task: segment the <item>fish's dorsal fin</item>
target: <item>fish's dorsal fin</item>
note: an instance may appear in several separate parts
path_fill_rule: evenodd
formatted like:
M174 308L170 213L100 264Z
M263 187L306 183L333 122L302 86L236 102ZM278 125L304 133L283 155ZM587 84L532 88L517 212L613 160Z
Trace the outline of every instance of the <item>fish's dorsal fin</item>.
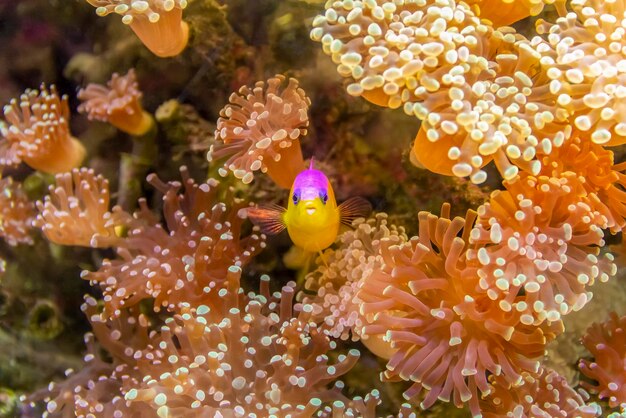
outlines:
M362 217L366 217L371 212L372 208L371 204L366 200L360 197L353 197L340 204L338 207L340 214L340 221L344 224L350 226L355 219Z
M247 216L252 222L254 224L260 227L262 232L268 235L276 235L283 231L286 227L283 218L283 214L285 213L286 209L278 205L271 204L269 205L265 205L261 207L251 207L247 208Z
M312 170L314 167L314 157L311 157L310 162L309 170Z

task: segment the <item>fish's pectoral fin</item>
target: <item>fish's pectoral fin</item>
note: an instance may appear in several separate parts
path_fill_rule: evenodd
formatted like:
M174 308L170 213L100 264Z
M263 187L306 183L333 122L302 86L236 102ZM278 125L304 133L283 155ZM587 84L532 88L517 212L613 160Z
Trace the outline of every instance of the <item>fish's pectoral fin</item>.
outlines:
M372 208L371 204L363 198L359 197L352 197L344 202L338 206L340 213L340 219L343 224L350 226L355 219L362 217L366 217L371 212Z
M269 206L257 207L251 207L247 208L247 216L252 222L254 224L260 227L262 232L268 235L276 235L283 231L286 227L283 219L283 215L286 209L277 205L267 205Z

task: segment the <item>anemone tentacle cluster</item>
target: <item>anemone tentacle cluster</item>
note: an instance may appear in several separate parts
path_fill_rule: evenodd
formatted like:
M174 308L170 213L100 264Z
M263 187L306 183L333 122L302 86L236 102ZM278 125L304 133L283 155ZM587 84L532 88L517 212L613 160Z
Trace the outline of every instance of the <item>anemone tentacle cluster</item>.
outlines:
M275 415L279 416L311 416L321 405L328 394L327 383L349 370L359 357L359 352L353 349L333 364L325 354L331 343L309 320L311 309L306 307L295 317L291 310L291 301L295 292L293 285L284 286L277 302L269 294L253 296L246 303L238 303L238 287L225 289L221 294L223 298L232 299L226 312L214 312L204 304L196 308L186 305L161 328L159 338L138 357L138 369L146 378L143 384L126 392L125 399L130 402L131 408L152 407L160 417L171 416L186 417L221 414L239 417ZM240 274L239 267L231 267L227 275Z
M626 6L622 0L573 0L568 4L573 11L569 12L563 7L559 9L561 16L553 23L542 21L538 22L537 31L545 37L532 39L533 46L542 55L541 62L550 80L551 91L557 98L557 105L569 113L574 126L579 130L588 134L591 141L597 144L612 146L626 143L626 68L624 64L626 56L626 24L624 17Z
M522 313L521 321L526 324L540 325L544 321L552 322L560 320L561 316L582 309L592 296L589 288L597 280L605 282L616 273L616 267L610 254L599 256L600 247L604 245L603 234L595 218L601 217L584 202L579 200L581 186L577 177L566 173L559 177L545 177L523 176L513 182L505 182L506 191L496 191L491 194L490 200L478 209L478 220L470 235L470 242L476 246L468 252L467 259L476 263L480 288L505 311Z
M316 291L315 296L304 293L301 298L304 303L313 307L313 320L320 323L320 329L333 338L350 339L355 341L361 338L363 326L367 325L367 320L360 312L360 301L357 296L362 280L382 265L382 257L380 253L380 247L383 241L392 241L399 244L408 240L403 228L388 223L388 216L384 213L379 213L367 220L360 218L353 222L354 230L349 230L339 236L340 246L337 250L329 249L322 254L325 262L314 271L308 274L304 286L309 291Z
M579 364L580 372L597 383L582 382L582 385L591 392L597 394L600 399L606 399L611 407L615 407L626 404L626 374L624 370L624 363L626 359L626 316L619 317L615 312L611 312L607 321L601 324L595 323L588 329L582 340L586 348L594 356L593 360L582 359Z
M106 312L111 315L119 315L122 308L132 306L147 298L153 298L155 311L164 308L174 311L178 309L178 304L202 301L210 307L219 300L218 293L222 287L227 269L232 265L243 266L265 246L265 237L255 229L249 236L242 237L241 228L246 216L244 203L227 194L225 199L229 205L220 201L219 181L212 179L198 185L189 175L186 168L181 167L182 182L163 183L156 175L149 176L148 182L163 195L163 211L164 223L160 223L144 201L139 202L141 207L127 227L127 234L123 239L95 236L94 245L114 245L120 258L105 261L99 270L93 272L85 271L82 277L103 289Z
M550 152L553 147L559 147L571 135L571 128L567 122L568 112L553 105L556 98L549 93L549 77L535 69L540 66L541 55L531 47L529 42L510 28L495 29L475 15L466 3L453 1L338 1L327 2L326 13L316 18L311 33L312 40L321 42L324 52L331 56L340 74L354 81L346 87L349 94L363 97L376 104L396 108L402 106L407 114L417 116L423 123L414 145L413 154L417 163L437 173L471 178L474 183L483 183L487 177L483 167L493 160L504 179L513 179L520 169L537 174L541 164L536 155Z
M0 179L0 237L7 243L12 246L20 244L32 244L33 240L30 234L32 228L35 215L34 206L24 191L21 183L15 181L10 177Z
M70 170L79 166L85 156L85 150L82 144L72 136L69 127L69 118L70 114L67 96L59 96L55 86L48 88L43 83L39 90L27 90L17 99L13 99L3 110L6 121L0 123L0 166L12 166L24 162L33 168L44 172L54 174Z
M404 394L405 398L419 403L422 408L428 408L438 399L453 402L458 408L467 402L475 417L480 413L479 399L490 392L487 374L501 376L510 386L519 381L523 372L536 373L547 341L553 334L546 330L522 323L520 312L503 312L496 301L474 291L479 277L474 269L464 258L469 242L470 229L476 214L469 212L465 218L449 219L449 206L443 206L441 218L423 211L419 215L419 235L404 244L382 241L382 255L385 265L365 279L358 297L363 301L361 311L374 317L363 331L365 335L382 335L384 340L391 344L392 351L385 375L388 379L412 381L412 385Z
M182 18L183 11L188 5L188 0L87 0L92 6L96 7L96 13L100 16L105 16L112 13L122 16L122 22L130 27L147 48L159 57L171 57L180 54L187 46L189 35L189 26Z
M226 176L229 170L246 184L254 180L254 172L259 171L266 173L281 187L289 189L298 173L305 168L299 140L306 135L309 122L308 111L310 101L296 79L292 78L288 80L282 75L278 75L264 82L257 82L253 88L243 86L238 92L231 95L228 104L221 110L215 133L217 143L212 145L207 155L209 162L229 157L220 171L221 176Z
M39 213L36 224L40 227L49 241L63 245L75 245L87 247L97 247L105 238L113 241L118 234L116 230L122 229L130 223L130 216L119 207L115 207L109 212L110 205L109 182L102 175L96 175L92 169L80 168L56 176L56 185L49 188L49 193L43 200L36 203Z
M121 76L115 72L105 86L92 83L78 92L78 98L83 102L78 108L79 112L87 113L88 118L110 123L122 131L135 135L142 135L149 131L154 124L153 117L144 110L140 102L142 95L139 89L134 70L130 69L127 74Z
M92 296L85 296L85 301L81 307L93 329L85 335L85 343L87 347L83 368L77 371L70 370L66 371L67 379L61 382L52 382L47 388L33 394L29 398L31 405L42 399L46 404L45 418L88 416L97 416L109 418L124 416L136 416L140 418L148 418L148 413L140 411L131 411L124 401L122 388L124 384L129 386L139 384L141 376L136 373L134 355L135 351L146 347L149 341L149 322L146 316L141 314L134 308L127 310L118 318L108 319L101 314L102 306ZM107 355L102 355L103 350Z
M482 402L483 417L488 418L514 417L521 418L539 417L544 418L566 418L570 417L589 418L600 417L602 412L600 406L596 404L588 404L589 396L584 390L582 394L573 389L568 383L566 379L553 370L542 368L536 375L524 374L522 384L510 389L507 385L502 386L498 377L490 377L490 381L492 390L486 401Z
M137 315L135 308L125 309L118 318L107 318L94 298L87 297L83 309L93 326L95 336L89 333L85 339L90 349L85 358L87 366L64 382L52 385L30 398L34 401L44 399L47 403L46 418L64 417L70 414L96 414L105 418L118 418L122 416L153 417L192 417L206 414L239 417L257 416L332 417L361 416L365 418L375 418L379 397L376 391L364 397L348 398L341 394L342 383L329 388L327 384L348 371L359 358L359 352L354 349L332 361L326 353L335 346L310 319L312 310L309 305L296 314L291 310L296 284L290 283L279 292L270 295L268 276L261 277L261 292L244 294L240 287L241 267L229 266L224 278L226 284L220 291L219 306L181 304L179 312L168 318L160 329L148 332L149 324L143 315ZM95 340L112 356L112 361L104 361L97 353ZM411 417L409 405L403 405L400 416Z

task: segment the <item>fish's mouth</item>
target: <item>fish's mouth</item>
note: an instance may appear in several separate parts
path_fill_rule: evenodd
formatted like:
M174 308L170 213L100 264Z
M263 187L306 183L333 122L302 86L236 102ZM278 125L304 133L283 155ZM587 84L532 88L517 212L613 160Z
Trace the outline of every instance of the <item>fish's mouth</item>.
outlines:
M309 203L305 205L305 210L308 215L313 215L316 211L316 207L311 203Z

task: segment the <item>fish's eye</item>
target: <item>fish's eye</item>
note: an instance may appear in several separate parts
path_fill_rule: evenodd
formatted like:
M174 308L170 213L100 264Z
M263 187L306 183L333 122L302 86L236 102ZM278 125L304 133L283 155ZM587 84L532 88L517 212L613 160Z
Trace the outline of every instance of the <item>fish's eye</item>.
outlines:
M328 199L328 194L324 192L322 193L320 193L320 197L322 201L325 204L326 203Z
M292 199L294 204L298 204L299 200L299 196L296 194L295 193L292 197Z

